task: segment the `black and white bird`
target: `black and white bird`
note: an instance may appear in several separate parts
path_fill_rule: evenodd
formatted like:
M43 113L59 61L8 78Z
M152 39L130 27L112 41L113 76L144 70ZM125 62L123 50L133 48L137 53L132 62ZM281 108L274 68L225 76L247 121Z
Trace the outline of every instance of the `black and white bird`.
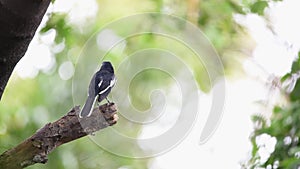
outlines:
M101 67L100 70L95 73L90 82L88 92L88 96L84 105L79 115L80 118L84 117L88 117L92 114L93 107L96 101L100 102L104 99L105 99L109 102L110 101L106 98L115 84L116 80L114 73L114 70L111 63L107 61L103 62ZM98 99L96 99L97 97L98 95Z

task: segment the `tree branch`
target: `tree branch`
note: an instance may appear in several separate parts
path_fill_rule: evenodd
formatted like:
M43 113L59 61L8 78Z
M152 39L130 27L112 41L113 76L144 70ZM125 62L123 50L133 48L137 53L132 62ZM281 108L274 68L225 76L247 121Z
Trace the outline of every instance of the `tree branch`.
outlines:
M7 151L0 155L0 168L11 169L19 169L27 167L36 163L46 163L48 154L56 148L61 145L68 142L75 140L92 133L107 127L113 125L117 122L118 117L116 113L116 107L114 103L108 103L94 109L92 115L86 118L79 118L78 113L79 115L80 110L79 106L74 107L66 115L54 122L46 124L43 128L40 129L33 135L15 147Z

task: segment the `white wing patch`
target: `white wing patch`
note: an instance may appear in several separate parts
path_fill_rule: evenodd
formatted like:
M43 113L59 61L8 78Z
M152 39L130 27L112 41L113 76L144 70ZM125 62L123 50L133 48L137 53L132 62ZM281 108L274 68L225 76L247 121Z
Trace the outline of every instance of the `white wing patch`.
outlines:
M116 80L115 79L114 77L110 82L110 85L108 87L101 91L100 92L99 94L103 94L105 92L110 88L114 86ZM101 80L101 82L102 82L102 81Z
M115 84L116 80L115 76L110 82L110 87L113 87Z
M103 80L101 80L98 85L99 89L102 84Z

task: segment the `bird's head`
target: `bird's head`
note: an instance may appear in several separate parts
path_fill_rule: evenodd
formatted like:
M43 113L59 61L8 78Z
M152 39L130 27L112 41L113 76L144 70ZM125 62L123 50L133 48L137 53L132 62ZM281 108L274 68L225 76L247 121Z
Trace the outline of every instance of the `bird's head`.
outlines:
M112 64L108 61L104 61L101 66L101 70L106 70L112 73L114 73L114 70Z

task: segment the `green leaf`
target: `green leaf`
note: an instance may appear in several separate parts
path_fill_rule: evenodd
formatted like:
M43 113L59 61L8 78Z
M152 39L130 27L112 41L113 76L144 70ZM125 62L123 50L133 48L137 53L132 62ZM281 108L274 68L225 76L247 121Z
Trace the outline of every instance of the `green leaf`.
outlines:
M296 83L295 87L290 95L291 100L293 101L300 100L300 86L299 79Z
M258 1L251 5L251 9L250 7L251 12L256 13L260 15L263 15L264 13L264 9L268 6L268 2L267 1L263 1L261 0L259 1Z
M281 82L285 82L284 81L291 77L291 73L288 73L284 75L280 80Z
M300 69L300 63L299 56L297 60L293 62L291 70L292 73L298 72Z
M273 109L274 114L275 113L279 113L282 112L282 108L278 106L275 106Z

